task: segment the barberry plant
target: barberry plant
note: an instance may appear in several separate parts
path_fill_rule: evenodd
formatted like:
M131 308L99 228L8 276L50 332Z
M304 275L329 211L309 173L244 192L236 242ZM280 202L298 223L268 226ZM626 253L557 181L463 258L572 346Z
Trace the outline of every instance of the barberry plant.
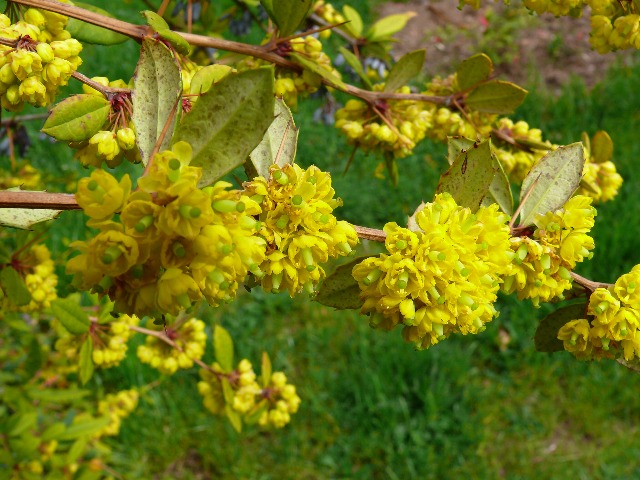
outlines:
M242 2L242 13L216 19L209 0L142 12L141 25L116 20L100 11L48 0L12 0L0 18L0 102L4 111L20 112L26 105L49 109L41 132L75 150L74 160L87 172L65 193L41 192L42 176L25 158L14 132L21 121L43 119L36 114L11 117L5 125L12 171L2 173L0 273L1 327L0 362L9 366L0 391L6 401L0 409L0 467L11 472L6 478L112 478L102 437L118 435L121 423L155 384L114 392L98 392L96 377L130 357L153 367L161 380L181 370L199 368L197 389L208 412L226 417L234 428L281 429L291 422L303 401L283 371L273 371L268 353L262 353L259 376L250 357L236 362L232 337L221 325L206 325L201 312L230 302L247 290L306 295L329 307L359 310L374 328L388 330L401 325L404 340L424 350L455 334L480 334L498 314L497 293L512 294L534 305L571 300L541 322L535 345L542 351L567 350L581 360L608 358L632 364L640 362L640 270L637 265L611 284L589 280L573 272L579 263L592 259L596 205L613 199L623 184L613 161L613 143L605 131L585 133L580 143L553 145L539 129L509 117L527 95L520 86L495 78L491 59L480 53L465 60L446 76L421 79L425 51L419 50L394 60L390 54L395 36L413 15L392 15L366 26L354 7L338 10L326 1L296 0ZM303 169L296 161L297 129L292 112L305 97L320 90L346 100L335 112L335 127L352 147L377 154L393 183L402 183L402 167L422 140L447 143L449 168L404 226L390 221L380 230L350 224L338 217L342 201L333 187L331 173L313 165ZM632 2L587 2L592 11L592 44L599 52L640 46L640 19ZM131 37L141 44L134 78L117 80L81 74L83 43L117 45ZM82 210L88 227L84 238L71 243L64 258L53 258L39 224L54 220L62 210ZM531 11L575 16L584 2L524 2ZM239 35L247 32L254 20L264 37L258 45L220 39L217 29L228 26ZM384 253L361 256L360 239L384 244ZM83 93L56 98L72 78L82 83ZM214 358L207 358L207 340L212 339ZM521 192L515 206L512 185ZM133 336L145 336L130 350Z

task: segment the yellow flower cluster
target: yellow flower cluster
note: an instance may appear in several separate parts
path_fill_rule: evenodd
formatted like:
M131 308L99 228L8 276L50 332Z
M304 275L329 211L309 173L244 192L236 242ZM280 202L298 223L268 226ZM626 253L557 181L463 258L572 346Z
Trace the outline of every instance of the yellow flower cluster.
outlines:
M12 171L0 170L0 189L7 189L17 187L19 187L23 190L35 190L40 189L42 184L40 172L32 166L28 160L23 160L16 163L16 168Z
M102 416L106 416L110 418L110 423L101 430L96 436L115 436L119 434L122 420L131 414L131 413L137 406L139 398L139 392L135 389L119 391L115 394L109 394L102 400L98 403L98 414Z
M591 7L591 32L590 41L593 48L600 53L606 53L612 51L631 48L640 49L640 16L636 13L629 13L625 11L620 3L610 0L588 0Z
M301 400L297 394L295 386L287 383L287 379L284 373L280 372L274 372L271 376L269 384L263 391L263 396L267 401L268 408L262 413L258 421L259 425L265 427L282 428L291 421L291 414L295 414L298 410Z
M95 367L110 368L119 365L126 356L128 347L127 342L135 333L129 326L138 324L139 320L136 316L123 315L105 324L95 321L91 323L89 334L93 344L92 359ZM80 348L86 337L84 335L78 336L64 333L55 343L55 349L68 359L74 362L78 360Z
M622 357L627 361L632 361L640 358L640 265L636 265L630 272L621 276L614 285L607 288L596 288L590 296L585 318L571 321L564 325L558 332L558 339L563 341L564 349L574 354L577 358L585 360L593 359Z
M50 307L52 301L57 300L57 293L56 289L58 282L58 278L54 271L55 267L48 249L43 243L36 245L32 245L27 252L20 256L19 263L22 268L18 270L24 277L24 282L31 296L30 304L17 308L21 311L34 313L41 312L45 309ZM7 311L16 309L9 297L5 296L2 303L3 310Z
M78 203L91 219L88 224L100 230L94 238L72 244L81 253L67 262L67 272L74 274L74 283L78 288L109 296L115 303L115 310L140 315L177 314L203 298L213 305L232 300L239 284L250 271L258 273L265 254L265 241L256 235L260 224L252 217L261 213L260 205L240 191L229 189L230 185L224 181L203 189L197 187L202 169L189 166L192 150L186 142L177 142L172 149L155 155L148 173L138 181L138 191L130 193L131 181L127 175L119 182L107 172L100 170L92 172L91 177L80 180L76 197ZM120 223L113 220L113 214L119 214Z
M353 275L361 288L362 314L372 314L372 326L390 330L400 323L404 326L403 335L406 341L414 343L417 348L427 348L454 333L479 333L497 314L494 306L501 276L509 272L512 255L509 246L508 216L501 212L495 204L488 207L480 207L475 214L469 209L458 206L451 195L444 193L438 195L415 216L421 231L412 231L392 223L385 224L387 254L368 258L353 268Z
M127 93L120 93L111 99L111 110L108 118L101 130L94 134L87 142L73 143L69 146L79 149L74 156L85 166L101 167L103 160L112 168L120 165L124 157L134 163L141 162L139 151L136 147L136 137L134 124L131 120L132 108L130 97ZM106 87L127 89L128 85L121 79L110 81L105 77L93 77L92 80ZM100 96L104 95L90 86L83 85L84 93Z
M543 148L527 148L526 150L515 148L505 142L500 144L501 146L492 145L492 151L500 162L512 182L520 184L534 165L550 150L556 147L547 141L543 141L541 129L530 128L527 122L523 121L514 122L508 118L504 117L497 120L494 128L500 134L522 144L526 147L537 144Z
M337 221L332 211L343 203L339 198L334 198L335 192L331 185L331 176L314 166L304 170L296 164L288 164L281 168L276 165L271 167L269 180L259 177L245 184L245 191L260 204L262 211L259 217L262 226L259 232L267 242L266 257L260 266L261 284L265 290L274 292L287 291L292 297L303 289L312 294L315 287L326 275L320 264L331 258L348 255L359 241L354 228L345 221Z
M582 0L524 0L523 3L526 8L538 14L549 13L555 16L565 16L569 15L576 16L580 16L585 2Z
M241 415L248 421L253 418L263 427L283 428L290 420L290 416L297 412L301 401L296 392L295 386L287 383L286 376L281 372L272 372L268 385L262 389L256 380L256 376L251 363L246 359L242 359L235 370L225 374L218 363L214 363L211 370L200 369L201 380L198 384L198 389L203 398L204 406L214 414L221 415L225 413L225 407L228 403L233 410ZM230 387L230 393L225 396L223 382Z
M145 344L138 347L137 354L140 361L150 365L166 375L172 375L179 369L187 369L193 366L193 360L199 360L204 353L207 336L205 332L205 322L192 318L183 323L167 326L166 330L169 338L175 343L175 347L170 345L158 338L150 335L146 337Z
M323 19L327 24L332 25L342 24L346 21L345 17L330 3L328 3L323 0L319 0L314 3L312 9L314 14ZM325 39L330 37L331 33L331 29L320 32L320 37Z
M596 203L602 203L613 199L617 194L623 182L623 178L617 171L615 164L610 161L600 163L594 162L591 157L585 163L580 188L575 193L592 197Z
M322 78L318 74L306 69L299 73L283 68L276 68L275 92L277 96L282 97L287 105L292 109L297 109L297 103L298 95L304 95L316 92L322 84ZM330 57L322 50L322 43L316 38L312 36L301 37L290 41L291 48L292 52L301 54L306 59L313 62L326 71L331 73L339 79L341 74L333 67Z
M58 88L67 84L71 75L82 62L79 56L83 46L77 40L70 38L69 32L64 29L66 25L66 17L30 8L24 12L22 20L12 24L10 18L0 13L0 37L8 41L15 41L15 46L0 45L0 91L2 108L11 111L18 111L23 108L24 103L40 107L47 106L53 102Z
M519 299L530 298L536 307L542 302L546 302L555 298L562 299L562 293L571 287L571 272L577 263L581 262L586 258L591 258L595 242L588 234L595 222L596 210L591 205L593 198L579 195L568 200L562 209L542 215L538 215L535 222L536 229L532 238L525 236L511 238L511 249L515 254L512 271L504 279L502 290L506 293L517 291Z

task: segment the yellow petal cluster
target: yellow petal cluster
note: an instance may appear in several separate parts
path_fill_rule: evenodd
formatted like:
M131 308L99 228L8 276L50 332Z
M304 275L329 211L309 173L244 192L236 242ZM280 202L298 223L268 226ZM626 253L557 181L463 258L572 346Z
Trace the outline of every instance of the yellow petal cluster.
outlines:
M139 392L135 389L118 391L116 394L109 394L102 400L98 404L98 414L110 418L110 423L99 432L96 436L115 436L119 434L121 424L123 419L130 415L137 406L139 398Z
M508 216L500 212L495 204L488 207L480 207L475 214L469 209L458 206L451 195L444 193L438 195L415 216L421 231L412 231L392 223L385 225L387 254L369 258L354 267L353 274L361 289L362 313L372 315L372 326L389 330L400 324L404 326L403 335L405 340L414 343L417 348L428 348L453 333L476 333L485 329L484 325L498 315L494 306L501 276L509 271L512 255L509 246Z

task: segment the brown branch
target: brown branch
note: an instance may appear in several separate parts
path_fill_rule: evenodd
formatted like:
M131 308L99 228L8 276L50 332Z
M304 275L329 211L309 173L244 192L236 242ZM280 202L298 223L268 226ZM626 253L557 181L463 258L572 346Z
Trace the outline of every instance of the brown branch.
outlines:
M74 194L57 193L26 191L6 191L0 191L0 208L18 208L41 209L68 210L74 210L81 209L76 200Z
M131 93L131 90L127 88L123 88L111 87L103 85L91 79L80 72L74 71L71 76L92 88L102 93L105 97L109 98L110 95L117 93Z
M359 238L381 242L384 242L386 238L386 233L382 230L365 227L354 225L354 227L357 233Z
M0 124L5 125L14 125L23 122L35 120L39 120L46 119L50 113L37 113L39 114L34 114L16 115L11 117L5 118L0 121Z
M592 292L598 288L607 288L613 286L613 284L593 281L586 278L574 272L570 272L571 276L577 284L583 287L583 288Z

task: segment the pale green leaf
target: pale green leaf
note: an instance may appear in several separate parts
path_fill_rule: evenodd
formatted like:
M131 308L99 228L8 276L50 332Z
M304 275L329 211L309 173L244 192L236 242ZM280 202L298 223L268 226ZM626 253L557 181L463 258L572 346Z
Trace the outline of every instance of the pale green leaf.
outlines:
M268 2L271 8L264 7L271 18L278 27L280 37L287 37L291 35L300 27L307 16L314 2L313 0L276 0L272 2Z
M164 18L153 11L147 10L140 12L149 26L155 31L157 32L161 30L167 30L170 28Z
M282 99L277 98L275 102L274 117L272 122L260 143L250 154L250 159L258 175L268 178L269 174L269 167L275 163L281 167L294 162L297 147L298 129L295 125L293 117L289 109Z
M77 461L85 452L87 445L88 441L88 437L81 437L74 442L71 447L67 453L66 460L67 464L71 464Z
M368 41L375 42L387 40L396 33L402 30L406 25L408 21L417 14L414 12L406 12L406 13L390 15L379 20L372 25L365 36Z
M362 256L338 267L335 271L324 280L314 300L324 305L339 309L360 309L363 303L360 297L361 291L357 282L353 277L352 271L355 266L365 260L369 256Z
M87 312L75 301L68 299L57 299L51 303L51 310L53 315L69 333L76 335L87 333L89 331L90 321Z
M93 341L91 337L92 336L88 336L83 343L80 350L79 357L79 377L83 386L89 381L93 374L94 370L94 365L92 356L93 350Z
M496 166L492 159L490 148L490 139L475 144L469 149L460 153L452 165L440 178L436 193L449 192L459 205L470 208L474 212L478 209L492 182L496 172Z
M263 352L261 360L261 371L262 387L265 388L270 384L272 372L272 366L270 358L267 352Z
M134 87L132 96L133 110L132 119L136 128L136 140L144 164L146 165L153 150L164 128L172 113L172 109L181 107L177 103L181 93L181 76L179 66L170 49L161 42L150 38L144 38L142 44L141 51L134 78ZM161 143L159 151L167 150L170 145L173 129L170 127ZM177 119L179 115L174 115L173 124Z
M363 23L362 19L360 15L355 9L348 5L344 5L343 8L343 15L349 23L345 24L342 28L346 29L352 36L356 38L360 38L362 34L363 28Z
M24 306L29 304L31 300L31 295L22 278L18 272L12 266L5 266L0 272L0 283L5 295L14 306Z
M71 34L71 37L83 43L87 43L107 46L119 44L125 42L129 37L105 28L85 22L69 17L67 25L65 29ZM95 13L112 18L116 18L112 14L96 6L82 2L73 1L73 5Z
M27 413L14 414L7 422L7 429L6 431L9 436L19 436L24 433L28 430L33 429L37 426L38 412L25 412Z
M239 433L242 431L242 420L238 412L232 408L232 406L226 403L225 407L225 411L226 415L234 429Z
M214 343L214 352L216 360L220 365L224 372L232 372L234 365L234 348L232 339L227 330L217 324L214 329L213 341Z
M41 435L41 439L44 441L57 440L59 436L63 434L66 429L66 425L61 422L56 422L47 427Z
M448 143L448 152L447 161L451 166L454 162L462 152L472 148L475 143L475 141L467 138L458 136L452 137L447 137Z
M550 211L554 211L562 207L573 194L578 187L581 179L584 165L584 148L582 143L574 143L567 146L560 147L544 156L531 170L522 182L520 203L524 203L521 210L521 226L529 226L534 222L536 214L545 214ZM524 195L529 195L525 202Z
M593 157L593 161L597 163L603 163L611 160L613 155L613 141L606 131L601 131L596 132L596 133L591 140L591 156Z
M540 323L536 330L534 341L536 350L542 352L554 352L564 350L563 342L557 338L558 332L565 324L573 320L586 318L586 309L587 305L583 303L565 306L560 308L544 318Z
M290 53L290 59L302 66L304 68L318 75L325 80L329 82L331 86L335 86L341 89L347 89L346 84L333 72L304 56L298 53Z
M473 110L489 113L502 114L508 114L513 112L524 100L527 94L526 90L512 83L498 80L494 80L479 85L469 93L465 101L466 106Z
M112 421L109 417L100 417L96 418L83 419L76 422L67 427L66 431L58 436L59 440L73 440L84 437L90 437L94 436L98 433Z
M213 64L200 68L192 77L190 85L190 93L192 94L199 95L208 91L212 85L217 83L233 71L231 66L219 64Z
M494 165L495 174L489 189L489 191L485 197L485 201L489 204L494 203L498 204L502 211L512 216L513 211L513 196L510 183L505 171L499 161L493 153L492 158Z
M230 385L229 381L227 377L220 378L222 387L223 393L223 397L226 403L232 405L234 400L235 394L233 390Z
M371 89L372 85L370 78L367 75L360 61L353 52L350 51L343 47L340 47L339 50L343 56L346 62L356 73L361 79L367 87L367 88Z
M185 39L182 35L169 29L163 29L158 31L158 36L170 43L177 52L182 55L189 55L191 52L191 46Z
M420 74L425 60L426 50L423 49L410 52L401 57L395 65L391 69L385 81L384 92L394 92L414 79Z
M76 401L89 395L90 391L86 390L73 388L57 389L53 389L49 388L45 389L37 389L29 389L28 395L31 399L49 403L64 403Z
M30 229L35 224L55 219L61 212L61 210L41 209L13 208L0 208L0 226L16 228L26 230Z
M493 64L490 58L481 52L464 60L459 66L456 71L456 76L458 87L458 91L464 91L484 81L489 79L493 71Z
M190 166L202 167L203 173L199 187L209 185L245 161L251 151L259 144L272 121L275 101L273 70L269 68L261 68L227 76L199 98L190 113L184 116L178 127L173 142L186 141L193 147L193 157Z
M69 96L54 106L43 126L42 132L60 141L75 142L80 142L88 140L104 126L107 121L111 107L109 101L101 95L85 94Z

